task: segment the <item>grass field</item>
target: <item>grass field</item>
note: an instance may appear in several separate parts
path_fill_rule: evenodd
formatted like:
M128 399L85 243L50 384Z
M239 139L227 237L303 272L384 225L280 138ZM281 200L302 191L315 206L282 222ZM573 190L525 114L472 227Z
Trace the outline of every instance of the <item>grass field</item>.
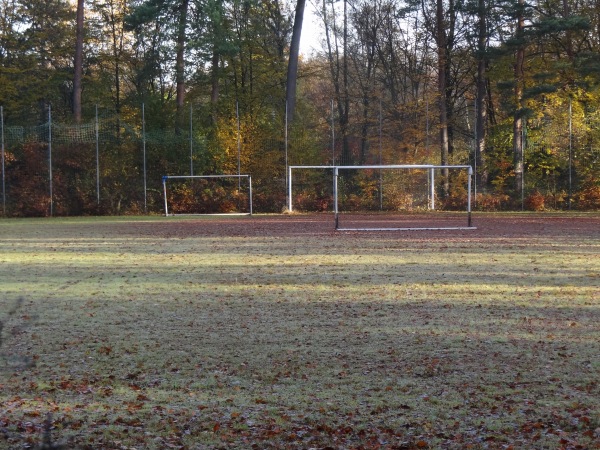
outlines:
M437 449L600 449L600 214L564 215L476 215L474 231L345 233L332 231L331 216L261 216L234 218L99 218L0 220L0 448L131 449L310 449Z

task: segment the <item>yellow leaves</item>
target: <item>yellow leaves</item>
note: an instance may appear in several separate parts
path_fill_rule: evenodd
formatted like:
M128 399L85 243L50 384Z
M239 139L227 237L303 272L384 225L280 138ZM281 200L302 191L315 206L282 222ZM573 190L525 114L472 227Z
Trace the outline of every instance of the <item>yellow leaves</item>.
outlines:
M271 176L281 170L280 163L280 152L278 148L271 150L265 150L273 147L272 143L273 139L271 131L266 127L258 123L256 118L248 115L240 117L240 128L238 133L238 124L236 118L226 119L221 119L217 127L216 138L217 150L223 153L216 158L220 160L222 173L238 173L238 157L239 157L241 173L251 173L254 179L260 179L266 176Z

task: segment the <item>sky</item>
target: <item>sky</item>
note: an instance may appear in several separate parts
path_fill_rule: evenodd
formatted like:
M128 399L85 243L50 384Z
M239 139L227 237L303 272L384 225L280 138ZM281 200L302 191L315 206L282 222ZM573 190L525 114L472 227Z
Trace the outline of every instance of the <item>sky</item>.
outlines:
M300 48L300 53L307 56L315 50L321 50L320 37L323 33L320 24L320 19L315 14L315 9L312 1L308 0L305 6L305 14L303 20L303 27L301 35Z

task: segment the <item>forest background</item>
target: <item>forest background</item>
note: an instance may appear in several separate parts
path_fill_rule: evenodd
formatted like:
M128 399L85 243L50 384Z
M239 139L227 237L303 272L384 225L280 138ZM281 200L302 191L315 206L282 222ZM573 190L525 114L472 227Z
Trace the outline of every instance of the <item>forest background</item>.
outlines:
M477 209L600 209L600 85L600 4L595 0L550 0L531 3L521 0L325 0L310 5L316 10L319 48L309 54L298 54L305 0L294 3L277 0L81 0L0 0L0 102L2 118L2 211L5 216L30 216L161 212L163 175L250 173L253 178L255 212L279 212L286 206L286 169L289 165L326 164L469 164L475 168ZM437 191L444 207L452 208L464 201L465 191L454 189L449 172L443 170ZM327 209L326 193L313 189L302 196L305 208ZM202 188L203 201L227 209L215 188ZM353 182L361 192L356 198L368 198L378 187L362 183L358 174ZM184 186L177 194L180 202L190 201L199 194ZM392 207L406 207L406 201Z

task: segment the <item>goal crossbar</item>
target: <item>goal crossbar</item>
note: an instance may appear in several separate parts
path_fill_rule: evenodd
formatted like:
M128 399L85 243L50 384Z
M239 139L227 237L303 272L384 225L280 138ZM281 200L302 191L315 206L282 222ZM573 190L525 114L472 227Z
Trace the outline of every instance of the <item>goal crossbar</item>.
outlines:
M406 231L429 230L473 230L477 228L472 226L471 209L471 190L473 171L471 165L365 165L363 166L333 166L333 174L334 206L335 228L338 231ZM361 227L359 228L339 227L338 183L339 173L340 170L355 170L359 169L424 169L430 171L432 181L431 188L433 190L433 174L435 170L452 169L458 169L467 170L468 175L467 188L467 226L438 227ZM432 207L433 205L433 192L432 193ZM291 183L290 185L290 197L291 195Z
M165 216L186 215L197 215L201 216L214 215L252 215L252 177L248 174L242 174L232 175L224 174L222 175L166 175L162 177L164 200L164 206ZM248 197L249 205L248 203L249 212L245 213L239 213L235 212L231 213L215 213L195 214L191 213L179 214L169 213L168 209L167 192L166 182L170 179L213 179L216 178L238 178L240 181L243 177L248 179Z

